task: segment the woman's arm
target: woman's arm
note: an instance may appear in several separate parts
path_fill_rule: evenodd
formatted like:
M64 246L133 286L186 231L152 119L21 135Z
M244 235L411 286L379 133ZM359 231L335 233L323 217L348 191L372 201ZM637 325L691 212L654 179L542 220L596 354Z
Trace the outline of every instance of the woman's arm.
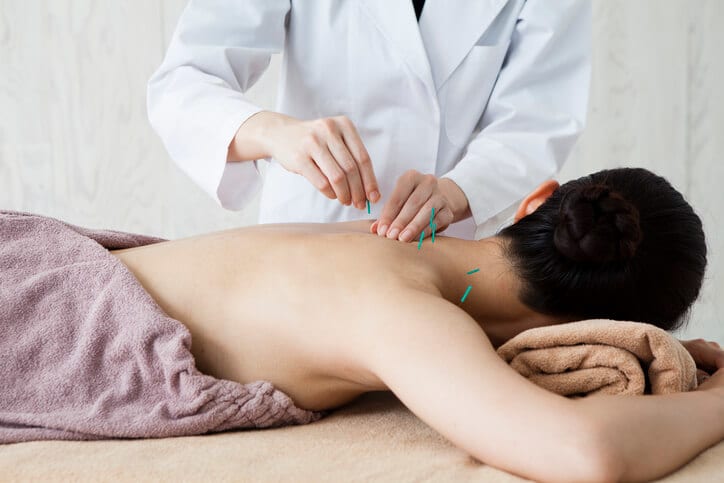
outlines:
M398 293L399 304L377 320L379 337L369 345L369 364L378 377L418 416L453 442L483 462L535 480L556 481L647 480L661 476L681 466L705 448L724 439L724 397L721 389L663 396L614 396L569 400L539 388L511 369L495 352L484 332L472 318L450 303L420 293Z
M724 439L724 371L720 370L717 376L718 386L706 390L657 396L598 396L583 399L577 402L578 410L602 425L605 440L615 449L616 459L622 463L621 479L627 481L646 481L660 477L680 467L702 451Z

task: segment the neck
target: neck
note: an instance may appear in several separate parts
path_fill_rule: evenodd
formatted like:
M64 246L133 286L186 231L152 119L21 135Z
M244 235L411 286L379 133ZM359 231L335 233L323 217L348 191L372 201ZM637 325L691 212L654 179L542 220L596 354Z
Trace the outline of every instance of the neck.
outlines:
M504 253L505 241L497 236L475 241L470 241L445 237L437 237L435 244L427 244L426 255L430 264L434 267L437 274L437 287L445 299L457 305L475 319L496 347L526 329L559 322L555 318L537 313L523 304L519 299L521 283ZM469 286L471 287L464 301L460 301ZM476 269L480 269L471 275L467 273Z

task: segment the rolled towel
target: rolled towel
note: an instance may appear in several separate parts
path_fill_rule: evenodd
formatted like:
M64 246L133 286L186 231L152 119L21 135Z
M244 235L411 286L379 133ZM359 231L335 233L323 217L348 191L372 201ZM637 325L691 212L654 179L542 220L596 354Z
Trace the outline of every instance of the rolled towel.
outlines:
M596 394L660 394L689 391L697 388L697 370L693 358L678 340L660 328L645 323L596 319L530 329L519 334L498 348L498 354L518 372L539 386L563 396L584 396Z

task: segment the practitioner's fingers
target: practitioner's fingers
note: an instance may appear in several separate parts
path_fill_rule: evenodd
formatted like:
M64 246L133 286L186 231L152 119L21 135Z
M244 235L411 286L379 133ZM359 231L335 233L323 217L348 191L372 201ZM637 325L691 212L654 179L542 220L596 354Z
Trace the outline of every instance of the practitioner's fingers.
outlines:
M351 195L346 174L336 161L326 146L321 146L312 153L314 161L329 181L337 198L343 205L351 205Z
M360 174L364 192L367 199L375 203L381 198L376 177L370 157L352 121L345 116L341 116L336 119L340 127L343 139L345 144L355 161Z
M326 176L321 171L311 158L307 161L309 162L300 163L298 173L305 177L313 186L327 197L335 200L336 196L333 189Z
M341 138L337 136L333 136L328 141L329 150L336 161L346 175L346 180L351 193L352 202L357 209L364 209L366 205L367 196L366 196L362 178L357 164Z
M272 148L271 154L287 171L307 177L305 173L310 174L312 183L329 198L330 191L342 204L349 205L353 200L357 208L364 209L365 199L376 203L380 198L377 182L369 156L352 122L344 116L330 117L303 121L283 115L284 120L274 131L278 134L271 144ZM316 171L308 166L314 163L330 185L329 189L316 177Z
M433 194L417 213L400 235L399 240L405 242L410 241L419 236L424 231L425 237L431 235L434 227L436 233L442 231L452 222L453 216L452 212L447 205L445 198L438 194ZM433 212L434 207L434 217L432 216Z
M425 206L430 202L433 191L434 185L425 181L417 185L404 204L390 226L387 237L394 239L396 238L403 242L408 242L415 238L424 230L428 223L411 223L425 210ZM427 211L428 220L431 212Z
M435 227L435 232L440 232L444 230L453 222L454 216L452 211L450 207L445 198L436 203L435 214L433 222Z
M379 220L377 234L381 236L386 236L390 238L397 238L397 236L404 226L391 226L393 222L398 216L403 207L413 192L417 187L423 174L413 170L409 170L399 177L392 193L383 208ZM419 203L424 203L429 195Z

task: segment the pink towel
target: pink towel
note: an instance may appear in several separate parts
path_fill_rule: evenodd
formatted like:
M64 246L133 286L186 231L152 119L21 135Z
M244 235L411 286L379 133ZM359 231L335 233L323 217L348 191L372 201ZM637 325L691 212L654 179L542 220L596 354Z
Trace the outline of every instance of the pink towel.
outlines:
M85 229L42 216L0 210L0 443L45 439L88 439L162 437L199 434L241 428L258 428L314 422L326 413L298 409L289 397L264 380L242 385L199 373L190 352L191 335L181 323L167 316L120 261L106 250L133 247L164 241L160 239L115 231Z

